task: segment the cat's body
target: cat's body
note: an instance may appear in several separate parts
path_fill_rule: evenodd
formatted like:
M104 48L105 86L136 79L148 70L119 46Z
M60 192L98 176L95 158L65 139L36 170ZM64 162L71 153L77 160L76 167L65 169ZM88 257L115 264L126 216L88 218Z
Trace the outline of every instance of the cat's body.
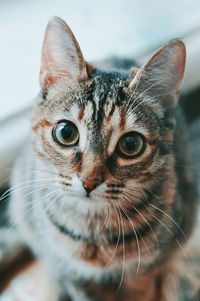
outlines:
M135 69L130 72L107 72L98 70L84 62L79 46L69 28L60 20L55 18L48 27L44 43L41 76L42 92L38 98L33 114L32 129L33 137L18 160L14 169L12 179L13 192L9 210L11 221L16 224L19 240L29 246L39 258L47 264L53 282L57 283L58 295L54 299L62 298L76 300L108 300L139 301L178 300L180 291L176 286L181 265L186 260L184 251L196 221L197 203L198 197L195 171L189 147L186 127L180 110L176 107L180 82L183 75L185 55L183 43L179 41L173 41L156 53L148 63L139 71Z

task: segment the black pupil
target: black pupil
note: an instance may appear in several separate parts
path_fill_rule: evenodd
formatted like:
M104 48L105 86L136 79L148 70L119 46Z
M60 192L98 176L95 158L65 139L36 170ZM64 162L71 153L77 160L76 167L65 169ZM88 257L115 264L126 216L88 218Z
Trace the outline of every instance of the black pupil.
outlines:
M139 137L135 136L128 136L124 137L122 145L123 145L124 150L128 153L133 153L137 152L141 145L141 141Z
M68 123L64 123L66 124L61 124L59 127L58 131L58 135L59 135L61 139L67 142L73 142L77 136L77 129L72 125Z

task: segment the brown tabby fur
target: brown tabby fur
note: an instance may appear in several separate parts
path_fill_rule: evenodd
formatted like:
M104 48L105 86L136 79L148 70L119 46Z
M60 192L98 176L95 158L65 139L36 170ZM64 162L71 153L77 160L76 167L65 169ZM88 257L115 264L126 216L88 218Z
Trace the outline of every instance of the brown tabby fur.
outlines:
M183 42L175 39L156 52L142 68L128 71L102 71L85 62L79 46L69 27L60 18L53 18L48 25L44 41L40 79L42 89L34 108L32 122L32 145L28 140L23 153L17 162L13 172L12 182L13 190L9 211L12 222L17 223L16 232L20 241L26 244L38 258L47 264L53 282L56 286L54 300L75 300L172 301L181 300L185 293L178 286L181 282L180 271L185 262L185 253L195 222L197 195L194 169L190 168L192 163L189 147L186 127L180 110L177 106L180 85L183 77L185 62L185 48ZM51 134L55 125L62 120L69 120L75 124L79 131L79 142L76 146L66 148L56 142ZM144 152L133 158L125 158L119 154L117 147L120 137L129 132L138 132L143 136ZM82 184L91 186L95 183L99 184L91 192L85 191ZM16 188L22 182L23 189Z

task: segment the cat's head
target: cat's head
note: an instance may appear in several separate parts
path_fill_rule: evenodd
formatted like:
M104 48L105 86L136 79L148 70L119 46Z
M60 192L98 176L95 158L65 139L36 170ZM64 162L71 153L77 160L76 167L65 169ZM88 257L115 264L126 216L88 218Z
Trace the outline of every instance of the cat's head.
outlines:
M56 208L63 213L64 203L73 207L75 213L90 213L90 216L105 213L109 211L113 219L113 236L118 234L118 227L116 230L117 219L131 219L135 228L141 229L146 221L139 216L141 211L150 224L152 219L145 206L152 210L148 202L152 201L152 194L160 195L162 189L163 202L173 202L173 189L169 189L167 198L162 187L163 180L168 185L174 184L173 171L173 147L174 112L178 99L180 85L183 77L185 61L185 48L183 42L176 40L170 42L155 53L146 64L139 69L132 69L128 72L105 72L97 69L85 61L79 46L73 34L67 25L60 19L56 17L51 20L46 31L43 47L40 79L42 92L33 114L33 140L36 153L56 182L58 188L63 196L61 204L54 205L54 213ZM93 228L88 236L98 237L97 221L91 222ZM126 221L124 227L124 231L128 237L132 224ZM73 230L82 236L80 227ZM62 224L66 222L62 216Z

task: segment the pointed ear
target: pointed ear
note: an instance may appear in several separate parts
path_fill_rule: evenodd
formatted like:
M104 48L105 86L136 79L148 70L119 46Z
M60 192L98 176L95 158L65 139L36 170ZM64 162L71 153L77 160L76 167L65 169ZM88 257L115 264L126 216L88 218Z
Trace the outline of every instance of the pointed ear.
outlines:
M185 61L186 53L185 46L183 42L179 40L173 40L170 42L155 53L150 59L143 67L139 69L129 86L132 91L136 89L140 91L140 93L149 93L159 98L164 99L165 103L174 106L177 104L181 82L183 78L185 66Z
M61 19L57 17L53 17L50 21L47 27L43 44L41 65L40 76L40 82L43 89L47 89L48 88L62 78L78 81L86 80L88 76L87 73L87 66L79 46L72 32L65 22Z

